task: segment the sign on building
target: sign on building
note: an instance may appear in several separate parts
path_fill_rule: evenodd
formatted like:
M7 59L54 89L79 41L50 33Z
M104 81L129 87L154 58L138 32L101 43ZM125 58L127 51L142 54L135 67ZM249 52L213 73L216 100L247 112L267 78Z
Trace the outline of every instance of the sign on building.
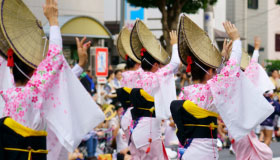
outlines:
M127 2L127 0L125 2L125 26L129 28L130 29L132 29L135 22L138 17L140 20L144 20L144 8L138 7L136 7Z

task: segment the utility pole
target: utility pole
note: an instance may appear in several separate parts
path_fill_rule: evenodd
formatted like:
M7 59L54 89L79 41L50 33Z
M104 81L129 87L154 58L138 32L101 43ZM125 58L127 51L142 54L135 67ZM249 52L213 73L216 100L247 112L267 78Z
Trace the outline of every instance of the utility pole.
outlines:
M214 18L213 6L209 4L208 3L208 7L204 10L204 29L208 34L208 35L212 42L214 42L215 38L214 31L214 27L215 23Z
M121 0L121 4L120 9L121 14L119 15L121 15L120 18L120 31L123 27L125 22L125 0Z

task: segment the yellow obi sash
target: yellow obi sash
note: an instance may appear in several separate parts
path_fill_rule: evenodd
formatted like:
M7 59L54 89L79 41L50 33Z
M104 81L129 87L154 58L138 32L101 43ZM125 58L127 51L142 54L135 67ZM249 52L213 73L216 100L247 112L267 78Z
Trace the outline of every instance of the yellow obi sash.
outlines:
M45 137L47 136L47 132L45 131L37 131L24 126L20 124L11 118L7 117L4 121L3 124L12 130L16 133L20 135L25 138L28 137L35 137L40 136ZM31 148L26 149L14 148L4 148L4 150L10 151L27 152L28 154L28 160L31 160L32 154L32 153L47 154L48 152L48 150L41 149L37 150L35 150Z
M187 112L193 116L198 119L203 119L209 117L216 117L216 119L219 115L217 113L209 111L205 109L199 107L194 103L191 101L188 100L183 103L183 107ZM208 125L196 124L184 124L184 126L192 126L203 127L207 127L211 129L212 130L213 130L218 127L214 122L212 122Z

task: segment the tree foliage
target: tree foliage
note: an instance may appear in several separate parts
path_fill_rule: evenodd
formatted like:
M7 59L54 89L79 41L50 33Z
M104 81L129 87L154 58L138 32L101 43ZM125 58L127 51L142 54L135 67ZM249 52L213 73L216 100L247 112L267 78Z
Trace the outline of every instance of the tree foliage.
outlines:
M162 14L161 22L162 24L163 34L164 35L160 38L163 39L162 44L165 45L166 50L170 53L171 51L171 47L169 43L169 32L172 30L176 30L177 28L178 20L180 13L184 12L185 13L196 13L200 8L205 9L207 8L208 4L213 4L217 2L217 0L128 0L129 3L137 7L150 8L158 8Z
M210 3L212 5L218 1L216 0L165 0L166 2L166 6L167 8L171 8L175 5L173 4L180 2L178 3L182 4L182 12L189 13L196 13L200 8L205 9L206 9L208 4ZM136 7L151 8L158 8L160 3L159 1L163 1L161 0L128 0L129 3L135 5Z
M267 72L270 73L274 70L280 70L280 60L266 60L267 63L266 68Z

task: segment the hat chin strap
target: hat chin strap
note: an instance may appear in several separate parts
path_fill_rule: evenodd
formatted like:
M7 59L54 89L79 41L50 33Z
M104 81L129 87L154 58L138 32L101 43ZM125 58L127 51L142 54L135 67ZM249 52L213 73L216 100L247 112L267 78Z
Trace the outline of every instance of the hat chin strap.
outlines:
M19 66L15 63L14 62L15 67L28 79L30 80L31 78L20 69L20 67L17 67Z
M150 65L153 67L154 65L149 62L146 58L143 58L143 61L145 61Z
M195 64L205 72L209 75L210 75L208 71L205 70L207 69L205 69L200 65L196 62L194 61Z

